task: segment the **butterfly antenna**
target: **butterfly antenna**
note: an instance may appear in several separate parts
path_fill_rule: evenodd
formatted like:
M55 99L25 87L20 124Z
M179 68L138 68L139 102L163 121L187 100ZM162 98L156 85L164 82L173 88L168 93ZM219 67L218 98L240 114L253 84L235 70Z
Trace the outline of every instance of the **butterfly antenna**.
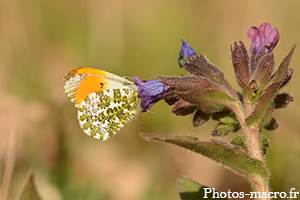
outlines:
M141 112L139 112L139 115L140 123L143 127L144 125L141 118Z
M158 113L150 111L151 110L146 110L146 112L148 112L152 114L156 114L154 115L158 114Z

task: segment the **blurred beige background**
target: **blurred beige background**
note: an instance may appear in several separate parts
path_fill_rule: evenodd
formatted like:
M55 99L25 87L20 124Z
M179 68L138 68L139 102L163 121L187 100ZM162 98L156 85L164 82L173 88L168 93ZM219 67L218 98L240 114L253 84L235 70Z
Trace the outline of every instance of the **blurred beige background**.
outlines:
M35 172L38 189L45 200L78 199L135 200L160 200L179 199L176 186L176 179L181 176L186 176L221 191L250 192L250 186L246 181L208 159L174 146L157 143L148 143L139 137L138 132L172 135L187 135L199 137L203 140L210 139L210 132L217 122L211 121L196 129L192 128L192 116L178 117L171 115L169 106L163 102L158 103L151 109L153 113L142 113L133 120L112 139L103 142L87 137L80 129L77 121L76 109L63 92L63 77L71 69L81 66L87 66L102 69L123 76L138 76L144 79L152 79L166 75L189 75L184 69L179 69L177 60L182 38L190 44L198 54L204 54L225 73L229 81L238 89L231 65L229 50L234 41L243 40L249 50L251 44L246 35L249 28L267 22L279 29L280 39L274 51L277 66L290 50L294 43L300 43L300 2L290 0L284 1L262 0L244 1L237 0L185 1L158 0L146 1L130 0L126 1L118 0L104 1L98 0L76 0L72 1L50 0L40 1L0 0L0 171L0 190L7 199L16 199L30 171ZM271 147L267 152L266 160L272 174L271 185L273 191L286 192L293 187L300 190L299 158L300 154L300 102L299 47L297 47L291 65L294 70L293 78L283 91L294 95L295 101L284 110L277 110L275 114L279 127L275 132L264 132L271 140ZM229 141L236 133L223 138Z

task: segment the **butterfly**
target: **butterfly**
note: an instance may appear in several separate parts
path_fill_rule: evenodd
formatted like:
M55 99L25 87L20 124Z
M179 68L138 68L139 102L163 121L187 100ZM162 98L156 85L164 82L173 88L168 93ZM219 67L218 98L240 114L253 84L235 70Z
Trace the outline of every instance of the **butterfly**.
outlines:
M129 121L135 116L139 109L140 99L137 92L138 86L133 82L121 77L105 71L91 68L81 67L72 70L64 76L64 88L65 92L78 109L78 118L79 124L85 134L96 139L107 140L113 136Z

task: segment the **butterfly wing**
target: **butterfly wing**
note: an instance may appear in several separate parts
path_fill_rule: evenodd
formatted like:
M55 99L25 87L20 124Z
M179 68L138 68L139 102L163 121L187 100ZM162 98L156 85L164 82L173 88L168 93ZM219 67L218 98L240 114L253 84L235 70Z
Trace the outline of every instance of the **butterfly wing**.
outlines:
M68 73L65 77L64 81L65 83L64 88L66 93L78 109L78 118L80 126L86 134L97 139L105 140L115 135L126 123L132 119L138 110L139 100L137 92L138 87L132 82L123 78L104 71L90 68L76 68Z

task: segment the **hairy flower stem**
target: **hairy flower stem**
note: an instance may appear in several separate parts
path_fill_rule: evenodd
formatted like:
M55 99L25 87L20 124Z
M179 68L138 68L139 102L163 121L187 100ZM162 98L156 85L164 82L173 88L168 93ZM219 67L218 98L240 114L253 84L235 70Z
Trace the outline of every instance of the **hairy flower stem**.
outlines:
M245 107L245 111L241 105L234 103L230 106L234 111L239 121L244 134L248 150L248 154L252 157L257 159L264 163L265 163L263 157L260 146L259 135L260 137L260 132L258 127L254 126L248 126L245 121L246 117L252 112L251 106L246 103ZM267 195L269 191L268 184L268 180L264 180L261 176L252 174L250 177L251 184L255 191L261 193L259 194L263 194L265 191ZM262 199L270 199L268 198L259 198Z
M251 102L247 100L245 100L245 109L244 113L243 110L241 106L239 108L241 115L239 119L242 129L244 133L248 149L248 152L251 156L264 162L260 146L259 140L260 132L258 127L254 126L248 126L245 121L244 119L249 116L252 112L253 111Z

